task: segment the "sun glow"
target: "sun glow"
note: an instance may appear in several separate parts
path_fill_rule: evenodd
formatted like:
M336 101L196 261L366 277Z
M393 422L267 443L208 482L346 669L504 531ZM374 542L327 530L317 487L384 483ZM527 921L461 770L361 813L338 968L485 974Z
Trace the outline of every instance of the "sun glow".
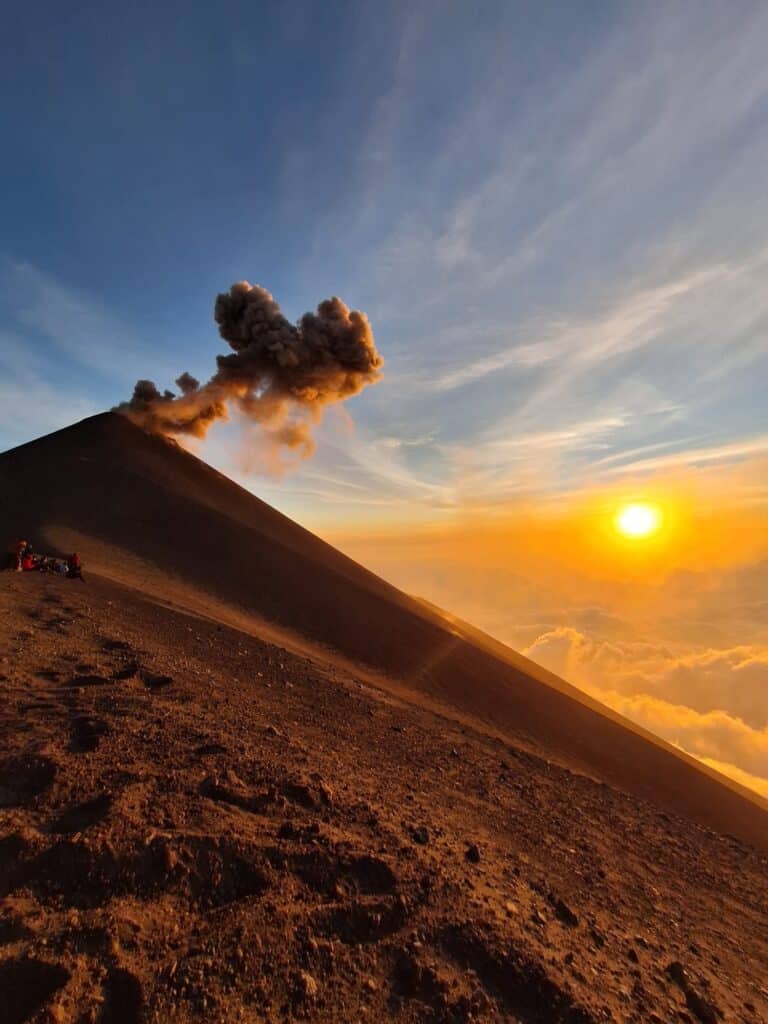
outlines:
M615 518L615 524L618 531L626 537L634 539L644 538L656 533L661 524L661 513L659 508L655 505L643 503L624 505L618 512Z

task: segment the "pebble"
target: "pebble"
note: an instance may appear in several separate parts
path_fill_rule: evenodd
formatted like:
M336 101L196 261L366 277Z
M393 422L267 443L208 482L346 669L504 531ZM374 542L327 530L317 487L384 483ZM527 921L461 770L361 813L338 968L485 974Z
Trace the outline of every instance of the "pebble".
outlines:
M556 897L550 900L554 909L558 919L570 927L576 927L578 924L578 917L574 912L565 902L562 898Z
M306 1000L312 1000L316 999L319 993L319 987L317 982L312 975L304 971L300 971L297 980L297 986L300 997Z

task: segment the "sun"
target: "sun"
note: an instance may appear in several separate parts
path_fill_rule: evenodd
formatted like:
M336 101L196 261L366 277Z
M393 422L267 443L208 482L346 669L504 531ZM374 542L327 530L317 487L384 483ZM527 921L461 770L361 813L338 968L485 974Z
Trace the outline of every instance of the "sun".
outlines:
M661 511L656 505L645 503L635 503L623 506L618 512L615 518L615 524L618 531L626 537L634 539L645 538L657 532L661 524Z

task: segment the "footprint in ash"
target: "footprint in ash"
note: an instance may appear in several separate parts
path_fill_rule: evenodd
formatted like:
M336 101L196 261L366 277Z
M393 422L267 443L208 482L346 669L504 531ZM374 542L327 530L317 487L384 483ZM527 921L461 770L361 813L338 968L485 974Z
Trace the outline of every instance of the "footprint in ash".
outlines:
M113 802L111 794L105 792L79 804L68 808L59 815L51 825L51 831L58 834L81 832L103 821L111 809Z
M126 968L118 967L109 972L104 987L104 1001L101 1012L98 1018L99 1024L140 1024L145 1018L145 1001L143 989L140 980Z
M101 719L86 714L76 715L72 722L70 738L70 751L79 754L92 752L98 749L102 737L109 733L109 726Z

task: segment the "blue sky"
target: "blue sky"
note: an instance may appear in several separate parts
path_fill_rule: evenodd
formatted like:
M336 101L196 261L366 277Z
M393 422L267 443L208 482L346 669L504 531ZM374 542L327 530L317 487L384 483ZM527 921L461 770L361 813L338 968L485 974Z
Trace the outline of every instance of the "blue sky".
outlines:
M691 464L722 465L768 450L763 382L768 368L768 196L768 7L762 3L495 3L170 4L17 6L7 14L0 50L0 109L5 156L0 173L0 448L8 447L122 401L140 375L167 387L183 369L205 378L222 346L211 318L214 295L242 277L269 288L292 319L333 293L368 313L386 363L384 379L345 406L355 423L333 410L320 431L318 455L278 481L244 473L248 460L237 423L214 430L199 453L304 523L437 519L470 505L494 507L528 493L551 493Z

